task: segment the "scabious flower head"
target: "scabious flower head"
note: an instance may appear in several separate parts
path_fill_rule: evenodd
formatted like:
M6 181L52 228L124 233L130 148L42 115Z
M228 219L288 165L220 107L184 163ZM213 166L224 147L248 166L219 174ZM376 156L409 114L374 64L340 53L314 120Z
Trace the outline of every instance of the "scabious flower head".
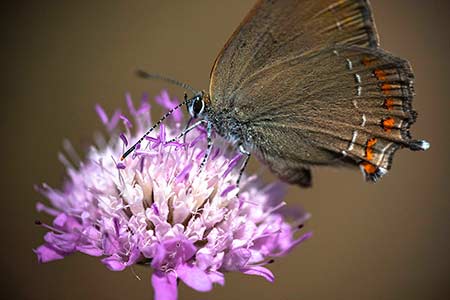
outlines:
M68 178L61 190L54 189L45 184L38 188L49 200L51 207L38 202L37 209L55 217L51 226L37 222L49 230L44 237L45 243L34 250L40 262L47 262L63 258L77 251L101 258L101 262L110 270L119 271L137 264L150 267L153 271L151 280L155 291L155 299L176 299L178 279L197 291L210 291L214 283L224 285L224 272L232 271L261 276L272 282L275 276L265 266L276 257L285 255L294 247L309 237L309 233L294 237L308 216L300 211L287 210L282 201L283 187L278 183L265 186L256 176L244 177L239 192L236 183L241 156L217 138L210 156L204 168L199 168L206 149L206 132L201 128L188 134L186 141L166 142L183 130L182 114L178 113L171 116L166 127L162 125L157 132L145 139L131 156L122 162L117 161L130 142L138 140L150 125L150 106L145 95L137 109L130 98L126 96L130 118L117 111L110 118L99 105L95 110L108 131L109 141L98 139L97 145L90 148L85 159L74 164L62 153L59 158L66 165ZM156 98L158 103L166 108L172 108L178 101L170 98L166 91ZM69 156L76 156L68 145L65 146Z

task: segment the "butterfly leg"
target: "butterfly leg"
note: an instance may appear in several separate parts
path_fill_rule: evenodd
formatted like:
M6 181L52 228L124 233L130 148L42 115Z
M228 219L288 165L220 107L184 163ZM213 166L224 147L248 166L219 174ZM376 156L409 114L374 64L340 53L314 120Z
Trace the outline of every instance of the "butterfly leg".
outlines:
M193 117L190 117L183 131L183 132L187 130L188 129L190 125L193 120ZM187 102L188 98L188 96L186 92L184 94L184 102ZM183 137L183 144L186 145L186 135L187 137L186 133Z
M207 122L207 148L204 156L199 168L199 172L201 171L206 164L208 158L211 152L212 144L212 137L211 139L212 133L212 126L211 122L208 122L204 120L201 121L206 122Z
M236 183L237 188L239 188L239 183L240 185L241 178L249 161L251 154L246 150L245 149L242 145L239 145L239 149L240 153L244 155L245 156L244 161L241 167L239 172L239 176Z
M190 120L187 125L185 129L176 137L167 142L168 143L174 142L175 141L182 137L185 137L187 133L191 131L200 125L208 122L205 120L200 120L195 123L191 126L188 127L189 124L191 120Z
M184 129L183 132L186 132L190 126L190 125L193 120L193 118L191 117L186 124ZM186 140L187 134L184 134L183 137L183 144L186 145Z

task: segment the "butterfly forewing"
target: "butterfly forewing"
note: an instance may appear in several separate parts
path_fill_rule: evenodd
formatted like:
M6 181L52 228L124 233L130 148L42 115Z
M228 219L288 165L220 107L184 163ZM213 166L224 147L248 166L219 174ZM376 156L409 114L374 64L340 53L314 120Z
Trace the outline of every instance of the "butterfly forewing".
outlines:
M230 101L229 97L232 92L238 89L243 80L260 69L283 58L336 45L356 45L374 47L378 46L378 39L369 3L361 0L272 0L260 0L255 6L228 41L217 58L211 73L210 93L216 103Z

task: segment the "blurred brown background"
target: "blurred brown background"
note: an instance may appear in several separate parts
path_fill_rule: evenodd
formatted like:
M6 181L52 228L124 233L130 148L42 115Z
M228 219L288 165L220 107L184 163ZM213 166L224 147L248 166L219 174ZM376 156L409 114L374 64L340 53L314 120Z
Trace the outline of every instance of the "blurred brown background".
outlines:
M2 244L1 249L2 295L17 299L152 299L149 270L136 268L143 281L138 281L130 270L119 273L110 272L96 259L79 254L51 264L38 265L31 249L41 243L44 232L32 224L35 219L44 217L35 212L34 204L43 198L33 190L33 184L46 181L53 186L60 186L63 170L56 157L64 138L70 139L79 150L88 144L94 131L102 128L93 108L98 101L110 112L117 107L125 108L123 94L129 90L137 100L143 90L155 95L163 85L146 82L135 77L132 72L137 68L168 74L201 89L207 88L210 69L215 57L229 36L252 5L254 0L202 1L47 1L14 2L2 7L2 112L1 123L2 193ZM383 48L411 61L417 74L415 107L421 115L413 128L413 136L430 140L433 147L426 153L415 153L405 150L398 152L392 172L377 185L366 184L358 171L345 170L315 169L315 187L309 190L291 187L288 202L302 204L313 216L306 229L314 231L314 237L291 254L270 266L277 277L274 285L255 277L227 274L225 288L217 287L209 294L197 293L181 285L179 299L450 299L450 280L449 125L448 116L450 105L450 2L446 0L381 0L372 2ZM170 89L181 98L181 89Z

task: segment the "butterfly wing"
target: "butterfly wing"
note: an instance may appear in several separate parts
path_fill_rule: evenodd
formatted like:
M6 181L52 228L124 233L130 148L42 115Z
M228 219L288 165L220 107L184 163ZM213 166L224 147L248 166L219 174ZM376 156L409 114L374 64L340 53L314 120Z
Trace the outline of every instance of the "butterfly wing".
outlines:
M412 110L411 103L413 95L413 74L409 63L393 56L379 49L371 49L352 46L326 49L304 55L293 56L260 71L247 79L240 90L235 96L236 117L245 128L244 140L256 155L268 164L274 172L287 181L303 185L310 183L308 165L338 165L347 163L360 166L369 180L375 181L390 169L393 155L399 147L408 147L414 150L424 150L426 143L412 140L409 131L410 125L415 121L416 113ZM258 99L257 106L253 99Z
M355 45L371 47L378 47L378 37L375 27L369 3L365 0L260 0L246 17L228 41L217 58L211 72L210 89L210 94L219 107L232 101L229 96L240 87L243 79L267 65L298 53L305 53L336 45Z
M344 164L359 165L368 179L375 181L390 169L393 155L399 147L408 147L414 150L424 150L428 146L427 142L410 140L409 127L415 120L415 114L411 106L413 91L412 83L413 75L411 68L407 62L378 49L378 40L368 1L354 0L329 1L323 0L283 0L275 1L261 0L253 9L226 45L216 61L211 76L210 91L212 112L228 109L227 115L243 127L239 134L246 147L269 165L273 172L286 181L304 186L311 185L310 165L335 165Z

